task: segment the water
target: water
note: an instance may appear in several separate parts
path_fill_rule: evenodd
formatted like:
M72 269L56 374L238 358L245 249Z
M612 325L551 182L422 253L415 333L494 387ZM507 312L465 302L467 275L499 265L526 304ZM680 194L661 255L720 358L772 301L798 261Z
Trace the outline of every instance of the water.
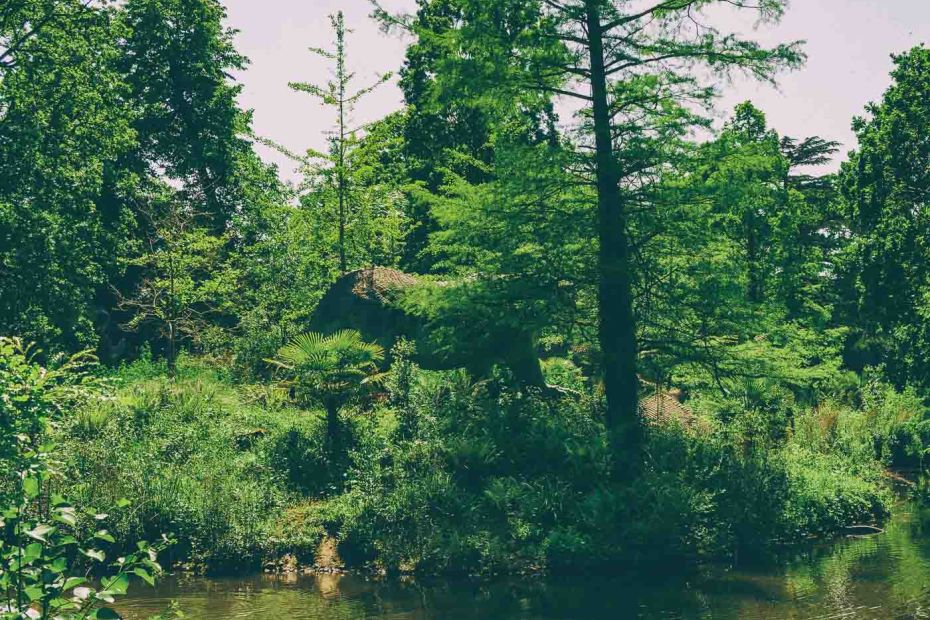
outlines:
M191 620L251 619L338 620L610 620L631 618L784 620L907 619L930 618L930 514L905 506L881 535L822 544L796 553L792 557L763 567L732 569L709 567L687 576L532 578L480 583L457 581L422 581L327 575L282 577L263 576L216 580L183 577L168 579L155 590L136 589L120 610L131 620L141 620L161 611L175 599Z

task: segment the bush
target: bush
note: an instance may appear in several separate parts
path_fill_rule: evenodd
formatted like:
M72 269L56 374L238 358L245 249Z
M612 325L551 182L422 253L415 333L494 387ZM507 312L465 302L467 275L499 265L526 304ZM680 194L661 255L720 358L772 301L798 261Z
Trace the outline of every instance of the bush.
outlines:
M106 560L116 539L102 526L109 516L73 503L60 493L72 487L62 475L48 436L69 408L94 401L102 382L88 373L95 360L87 353L60 359L49 369L37 364L38 351L16 339L0 338L0 424L4 440L0 446L0 466L4 475L0 487L0 610L4 618L19 620L54 617L63 620L119 617L107 604L126 593L132 576L152 585L162 569L155 559L168 542L154 547L140 541L115 561ZM114 511L125 509L127 501L119 500Z
M88 373L96 360L86 351L69 358L60 359L55 366L44 368L36 362L41 350L16 338L0 337L0 432L0 501L11 484L18 483L16 477L9 475L21 469L18 457L23 451L23 445L34 450L45 440L45 436L51 425L58 421L65 410L78 407L94 394L101 385Z
M808 450L783 430L788 443L770 438L770 425L756 413L742 412L728 426L703 424L690 430L681 427L653 428L649 433L647 465L641 478L628 485L608 484L608 458L596 401L551 398L512 390L499 383L473 383L460 374L421 373L409 396L421 421L418 434L408 440L391 432L397 426L392 411L383 409L366 418L367 430L359 430L344 494L308 505L306 522L315 534L322 530L338 536L343 557L351 562L373 562L392 571L487 573L532 567L568 570L607 565L635 565L697 555L746 556L764 552L778 545L885 516L890 499L882 488L877 465L871 455L833 455Z
M13 500L4 506L0 521L0 611L5 619L55 618L59 620L79 620L120 617L108 604L126 594L132 579L152 585L163 573L156 556L169 545L167 539L155 546L139 540L130 552L121 554L118 559L108 561L108 549L115 540L104 526L107 514L84 514L54 490L63 483L55 468L50 444L33 450L22 440L19 460L22 467Z
M163 377L124 383L108 401L89 407L68 421L64 429L68 469L75 481L74 489L82 503L108 503L124 497L132 501L135 509L119 516L112 529L120 542L149 537L155 532L169 532L178 540L171 558L189 561L196 567L212 572L256 569L268 549L268 523L284 504L288 493L286 477L273 466L280 465L284 473L293 465L272 459L273 449L290 431L294 417L243 402L242 396L207 369L185 366L176 382Z
M889 492L881 485L881 470L872 463L855 463L840 455L817 453L793 444L786 451L786 469L789 481L789 491L782 514L786 538L795 540L815 534L830 534L858 524L869 524L889 516L892 499Z

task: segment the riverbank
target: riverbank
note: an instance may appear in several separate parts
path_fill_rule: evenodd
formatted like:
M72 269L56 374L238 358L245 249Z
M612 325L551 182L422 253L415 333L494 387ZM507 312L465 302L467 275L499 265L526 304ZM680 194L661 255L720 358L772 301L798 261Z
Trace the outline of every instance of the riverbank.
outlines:
M860 619L917 617L930 602L930 539L926 535L929 515L917 503L899 504L884 533L866 538L842 538L832 542L803 545L776 561L737 568L712 564L680 575L667 571L663 578L596 575L576 577L467 580L392 578L358 575L297 575L210 579L188 576L167 579L155 590L135 589L120 611L130 620L144 619L176 600L191 620L211 620L215 618L288 617L295 620L358 619L420 620L429 618L550 620L676 617L752 620L837 617Z
M590 572L613 566L638 567L720 559L746 561L815 536L831 536L852 525L880 523L891 512L892 496L883 479L883 462L902 450L900 435L909 423L908 402L900 395L885 397L870 409L823 408L795 417L793 431L772 436L747 413L720 424L696 406L701 432L676 424L649 427L647 468L638 482L624 485L607 483L608 461L597 399L554 399L512 391L504 384L475 383L462 373L414 373L404 394L392 383L379 403L341 415L345 450L336 456L327 448L325 414L295 408L271 384L235 382L223 369L203 360L186 359L177 378L169 379L158 364L142 361L114 374L115 392L65 421L59 432L73 488L82 504L110 504L127 497L133 505L110 516L117 541L156 538L166 532L178 541L165 560L200 574L252 574L287 556L295 566L314 566L323 541L344 567L390 573L482 575ZM888 457L875 453L875 429L883 429Z

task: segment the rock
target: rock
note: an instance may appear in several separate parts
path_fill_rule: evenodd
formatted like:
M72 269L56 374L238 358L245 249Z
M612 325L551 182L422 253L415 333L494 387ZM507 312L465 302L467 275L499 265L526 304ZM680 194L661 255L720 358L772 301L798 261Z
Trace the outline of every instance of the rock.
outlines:
M344 564L338 552L338 544L335 538L326 535L321 541L317 548L314 558L314 568L320 571L337 571L344 568Z

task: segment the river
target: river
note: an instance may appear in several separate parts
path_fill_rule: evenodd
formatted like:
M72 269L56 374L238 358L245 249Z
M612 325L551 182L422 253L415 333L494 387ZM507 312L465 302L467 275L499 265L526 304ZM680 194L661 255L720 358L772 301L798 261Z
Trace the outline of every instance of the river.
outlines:
M166 579L156 590L135 589L119 609L130 620L144 620L177 601L189 620L260 619L329 620L609 620L632 618L781 620L792 619L907 619L930 618L930 513L908 504L900 508L884 533L865 538L849 538L800 550L779 561L750 568L707 567L683 576L608 577L541 577L483 582L394 579L330 575L275 577L265 575L245 578L209 579L183 576Z

